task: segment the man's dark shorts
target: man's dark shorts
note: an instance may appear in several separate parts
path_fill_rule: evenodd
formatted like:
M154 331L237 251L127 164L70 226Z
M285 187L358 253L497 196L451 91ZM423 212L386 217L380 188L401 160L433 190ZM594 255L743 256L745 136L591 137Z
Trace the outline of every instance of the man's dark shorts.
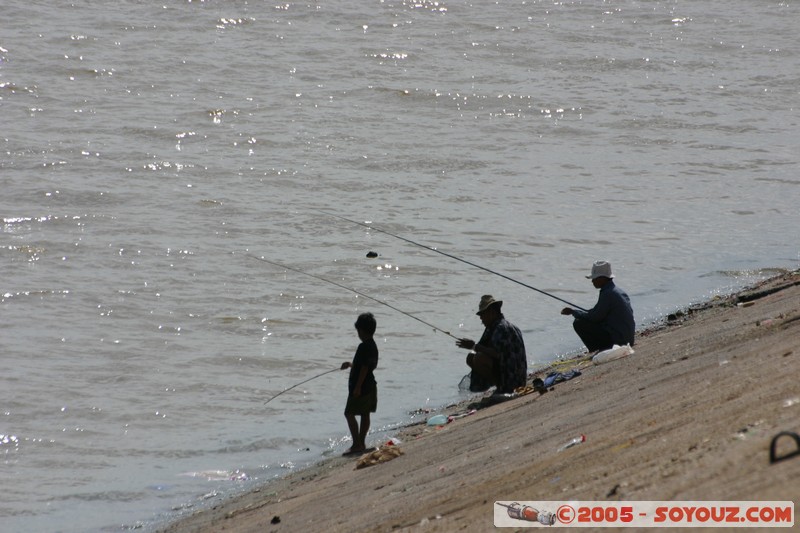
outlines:
M371 393L363 394L357 398L355 398L351 395L348 396L344 414L347 415L363 415L376 412L377 404L377 390L375 387Z

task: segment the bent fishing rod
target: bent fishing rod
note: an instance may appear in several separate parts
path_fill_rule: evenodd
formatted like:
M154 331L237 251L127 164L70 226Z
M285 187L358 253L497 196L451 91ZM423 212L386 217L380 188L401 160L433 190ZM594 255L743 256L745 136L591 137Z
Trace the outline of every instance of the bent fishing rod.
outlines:
M320 276L304 271L300 269L281 264L249 253L248 257L288 270L303 274L336 286L349 291L387 307L419 322L454 339L458 340L460 339L449 332L435 326L417 317L386 302L368 295L360 291Z
M549 293L503 274L466 260L453 255L390 232L369 224L349 219L331 212L319 209L314 210L330 216L335 217L354 224L383 233L411 244L445 256L490 273L496 275L557 300L583 311L587 310L568 301Z
M289 387L274 395L264 402L264 404L268 403L282 394L290 390L294 389L294 388L307 382L333 372L336 371L341 370L341 368L334 368L336 369L329 370L317 375L295 384Z

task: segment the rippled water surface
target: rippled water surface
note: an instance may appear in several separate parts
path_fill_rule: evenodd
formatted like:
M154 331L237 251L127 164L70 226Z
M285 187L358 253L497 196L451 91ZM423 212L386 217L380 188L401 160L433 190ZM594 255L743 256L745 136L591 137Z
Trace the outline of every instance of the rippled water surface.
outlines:
M76 531L152 530L158 524L348 447L343 411L347 373L328 373L265 403L272 395L349 360L358 342L352 324L359 312L374 311L378 320L380 398L370 440L386 440L397 426L458 399L465 355L444 332L476 338L482 333L474 312L482 293L504 299L506 316L523 330L531 365L581 348L555 297L589 308L597 295L584 277L594 259L607 258L633 299L638 324L645 325L680 307L798 265L800 55L795 26L800 10L796 2L463 2L347 1L321 3L80 1L73 3L7 0L0 29L0 263L0 442L3 531ZM402 236L536 287L540 292L391 236L326 214L323 210Z

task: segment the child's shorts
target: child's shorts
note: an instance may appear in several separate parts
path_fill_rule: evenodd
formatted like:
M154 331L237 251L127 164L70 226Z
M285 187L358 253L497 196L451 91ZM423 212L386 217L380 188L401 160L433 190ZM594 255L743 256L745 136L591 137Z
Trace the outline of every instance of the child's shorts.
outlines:
M369 393L363 394L355 399L352 395L348 395L344 415L362 415L376 412L377 404L377 389L375 388Z

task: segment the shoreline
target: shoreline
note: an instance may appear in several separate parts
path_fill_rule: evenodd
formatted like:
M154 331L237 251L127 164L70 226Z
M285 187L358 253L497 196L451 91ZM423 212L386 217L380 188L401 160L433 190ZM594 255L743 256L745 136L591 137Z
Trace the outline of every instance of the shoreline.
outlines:
M782 273L734 293L691 305L638 332L633 355L597 366L581 357L559 361L528 376L541 376L549 370L581 370L581 375L553 386L546 393L532 392L489 406L469 405L475 398L436 411L457 416L441 428L416 422L397 429L398 445L380 447L387 461L357 469L357 458L332 457L182 517L155 529L160 533L324 530L343 531L407 530L412 531L483 531L493 527L493 501L614 500L800 500L800 485L791 481L800 475L800 456L772 467L768 461L770 440L781 431L800 432L800 389L795 385L800 365L800 271ZM560 454L556 451L562 444L583 433L587 441Z

